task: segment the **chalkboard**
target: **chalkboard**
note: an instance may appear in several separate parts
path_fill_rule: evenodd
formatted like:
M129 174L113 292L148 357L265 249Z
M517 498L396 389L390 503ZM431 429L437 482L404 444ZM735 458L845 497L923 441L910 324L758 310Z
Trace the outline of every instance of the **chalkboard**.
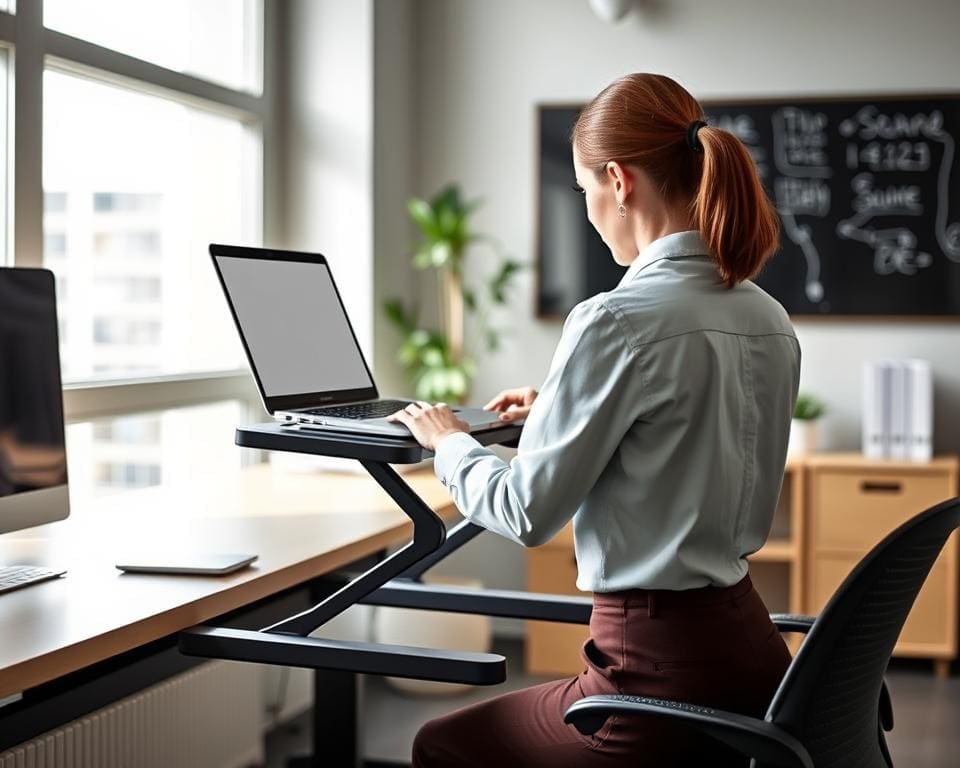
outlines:
M756 280L794 315L874 316L960 316L960 164L955 147L960 134L960 96L929 96L710 102L703 104L707 122L735 133L749 149L782 222L781 248ZM576 117L577 107L545 107L541 109L540 269L554 271L556 232L544 231L558 213L545 212L551 181L544 168L556 166L555 138L565 124L567 137ZM574 288L566 291L561 299L541 289L538 305L542 314L561 314L586 295ZM579 260L588 268L596 265L596 245L583 249ZM609 274L601 291L615 286L617 277Z

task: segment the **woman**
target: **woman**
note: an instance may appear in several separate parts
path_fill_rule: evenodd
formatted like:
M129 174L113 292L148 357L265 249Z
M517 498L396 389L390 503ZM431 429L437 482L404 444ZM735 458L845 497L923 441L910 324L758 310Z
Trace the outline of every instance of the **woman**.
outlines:
M574 678L533 687L469 707L426 724L416 738L413 761L415 767L460 766L745 766L747 761L717 743L659 719L612 717L594 737L584 737L561 719L570 703L587 695L625 693L679 700L761 716L789 662L789 654L748 577L746 557L766 540L779 492L799 374L800 349L783 307L749 281L778 245L778 223L747 150L732 134L703 123L701 107L679 84L664 76L636 73L613 82L583 109L572 136L577 187L586 197L587 216L626 273L617 288L584 301L571 311L542 390L506 390L487 405L507 421L527 416L517 456L508 464L471 438L446 406L413 405L395 415L423 445L436 451L435 470L467 519L529 547L544 543L573 517L580 589L595 593L589 638L582 651L586 671Z

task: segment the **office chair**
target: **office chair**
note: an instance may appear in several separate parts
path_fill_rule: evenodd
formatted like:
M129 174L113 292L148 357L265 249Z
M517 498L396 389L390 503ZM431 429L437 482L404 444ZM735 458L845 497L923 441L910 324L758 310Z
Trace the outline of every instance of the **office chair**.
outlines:
M762 719L681 702L621 695L588 697L574 703L565 714L565 722L572 723L583 734L592 735L613 714L659 716L682 722L742 752L755 768L893 768L883 733L893 728L892 708L883 677L898 636L919 591L949 535L960 526L960 498L954 498L926 510L894 530L858 563L817 618L782 616L774 621L783 631L810 631L792 662Z

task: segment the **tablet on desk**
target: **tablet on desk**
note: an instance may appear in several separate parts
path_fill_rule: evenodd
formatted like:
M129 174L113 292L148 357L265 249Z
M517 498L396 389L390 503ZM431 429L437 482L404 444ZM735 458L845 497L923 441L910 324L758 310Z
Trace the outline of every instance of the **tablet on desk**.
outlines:
M119 570L132 573L148 573L202 575L221 575L233 572L249 565L259 557L253 554L188 553L142 557L116 565Z

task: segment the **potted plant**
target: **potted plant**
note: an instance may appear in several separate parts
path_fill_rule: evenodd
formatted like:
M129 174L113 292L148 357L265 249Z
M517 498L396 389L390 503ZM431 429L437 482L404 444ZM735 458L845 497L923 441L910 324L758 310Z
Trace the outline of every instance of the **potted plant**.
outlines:
M826 409L824 403L813 395L800 393L797 399L792 420L787 453L795 455L804 455L816 451L818 444L818 419L824 414Z
M484 290L477 292L464 283L464 260L471 246L482 243L500 251L495 241L474 231L469 220L479 205L478 201L464 201L458 185L448 185L429 201L415 198L408 201L407 208L422 237L413 254L413 264L421 270L432 269L436 270L440 315L440 329L421 328L418 308L408 309L400 299L393 299L385 303L386 315L403 336L397 357L412 380L415 395L422 400L463 403L468 395L471 380L476 372L477 343L468 343L465 337L465 313L474 314L474 339L491 351L498 349L503 332L489 325L489 309L506 302L509 285L521 264L502 256L496 269L485 282Z

